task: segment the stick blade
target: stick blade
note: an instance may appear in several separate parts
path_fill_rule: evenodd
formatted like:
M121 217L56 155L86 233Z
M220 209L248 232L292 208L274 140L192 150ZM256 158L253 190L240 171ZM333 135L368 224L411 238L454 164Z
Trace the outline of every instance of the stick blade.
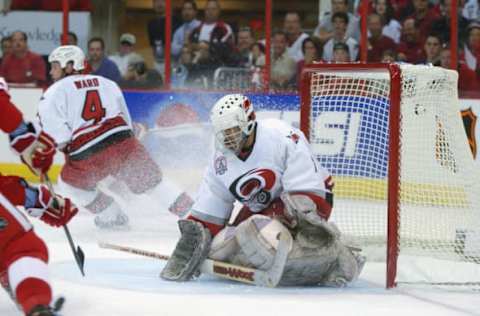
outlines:
M77 263L81 272L82 276L85 276L84 269L85 259L85 255L83 251L80 247L81 246L77 246L76 255L77 259Z

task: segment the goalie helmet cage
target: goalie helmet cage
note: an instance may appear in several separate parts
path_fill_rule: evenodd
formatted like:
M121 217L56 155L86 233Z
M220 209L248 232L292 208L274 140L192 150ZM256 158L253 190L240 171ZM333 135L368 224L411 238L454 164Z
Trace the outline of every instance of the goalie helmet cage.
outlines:
M310 142L313 153L322 166L332 172L336 181L334 210L332 217L344 234L365 247L386 247L386 287L391 288L400 283L426 284L440 286L464 285L475 290L480 289L480 187L477 183L475 165L460 115L457 87L458 74L454 71L429 66L390 64L333 64L323 63L306 66L302 74L300 127Z

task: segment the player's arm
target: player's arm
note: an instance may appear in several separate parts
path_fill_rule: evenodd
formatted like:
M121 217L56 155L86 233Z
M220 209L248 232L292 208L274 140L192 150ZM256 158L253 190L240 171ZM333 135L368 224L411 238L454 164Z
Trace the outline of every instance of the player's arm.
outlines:
M333 203L333 195L332 191L333 185L333 181L329 172L325 169L318 165L310 150L309 144L302 132L296 129L292 129L290 133L286 138L286 153L285 157L286 163L286 168L282 177L282 181L284 189L282 196L282 200L287 208L292 208L288 211L295 211L307 214L310 210L312 216L318 216L323 220L328 220L332 211Z
M22 160L34 173L39 174L48 171L53 161L53 157L55 153L55 147L53 141L45 132L41 131L32 124L24 122L22 113L11 103L7 85L3 78L0 78L0 129L9 134L10 144L13 150L20 155Z
M214 237L227 223L231 215L234 205L234 199L232 195L223 188L221 184L216 183L215 179L209 178L204 178L199 188L194 204L193 204L188 218L194 220L201 222L210 232Z
M77 207L67 198L64 198L50 191L47 186L43 185L36 187L31 186L23 178L16 176L0 176L0 193L12 203L17 206L23 206L29 215L36 217L52 226L58 227L66 224L78 211Z

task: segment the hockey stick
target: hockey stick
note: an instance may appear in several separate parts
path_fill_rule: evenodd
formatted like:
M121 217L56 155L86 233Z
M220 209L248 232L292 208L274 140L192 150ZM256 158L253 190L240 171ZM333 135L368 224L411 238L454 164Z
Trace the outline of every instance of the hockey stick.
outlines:
M85 255L83 251L80 247L80 246L75 247L71 234L66 224L63 227L69 243L71 249L78 267L83 277L85 276L84 269L85 259ZM55 195L52 183L51 182L47 173L45 173L42 177L43 181L47 186L52 194Z
M203 273L243 283L253 284L259 286L272 288L277 286L282 276L292 242L290 234L281 234L279 238L279 242L276 254L272 266L267 270L259 270L210 259L206 259L200 266L200 271ZM105 243L99 243L99 247L106 249L110 249L130 253L162 260L168 260L169 256L141 249Z

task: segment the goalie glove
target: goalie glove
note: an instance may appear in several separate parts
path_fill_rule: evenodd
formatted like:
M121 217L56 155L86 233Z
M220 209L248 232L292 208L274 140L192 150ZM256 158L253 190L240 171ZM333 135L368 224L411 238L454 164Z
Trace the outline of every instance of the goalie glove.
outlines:
M42 131L38 132L32 123L22 123L15 131L10 134L10 144L14 151L21 156L22 162L26 164L34 174L39 175L46 173L49 169L53 162L53 158L56 150L55 142L49 135Z
M48 224L55 227L59 227L67 224L78 211L77 207L68 198L64 198L51 192L46 185L40 185L38 189L38 195L34 207L26 208L26 210L31 216L36 217Z

